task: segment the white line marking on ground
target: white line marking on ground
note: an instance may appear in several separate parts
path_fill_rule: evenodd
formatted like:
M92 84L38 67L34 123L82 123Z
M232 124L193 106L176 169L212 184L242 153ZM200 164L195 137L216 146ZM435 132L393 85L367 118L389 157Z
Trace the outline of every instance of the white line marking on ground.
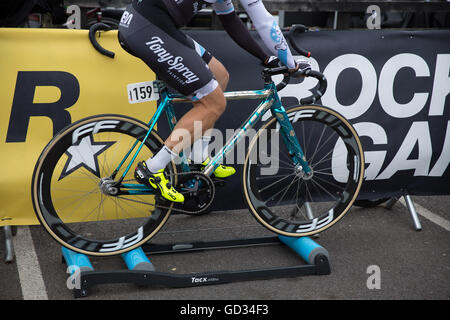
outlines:
M48 300L46 288L43 279L38 259L32 239L30 230L28 226L18 227L17 235L13 237L13 241L16 258L16 262L22 291L23 299L26 300Z
M414 203L414 207L417 213L422 216L434 223L440 226L448 231L450 231L450 221L449 221L438 215L432 212L416 203ZM399 202L406 207L407 207L407 205L404 199L400 197Z

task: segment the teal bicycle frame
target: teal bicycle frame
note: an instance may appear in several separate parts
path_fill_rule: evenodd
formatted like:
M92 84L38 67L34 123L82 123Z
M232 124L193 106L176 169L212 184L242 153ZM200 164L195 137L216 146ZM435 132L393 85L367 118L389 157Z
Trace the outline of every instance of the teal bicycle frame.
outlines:
M280 126L280 131L282 139L286 146L292 159L294 166L301 169L307 175L311 173L311 169L306 160L293 128L279 97L274 82L266 83L263 90L226 92L223 94L227 100L239 100L262 99L260 103L248 118L216 155L211 160L203 169L204 174L210 176L220 164L222 159L230 152L241 139L245 137L245 133L255 125L269 109L276 118ZM125 156L113 173L112 178L117 174L122 166L127 160L137 145L138 147L128 164L118 182L121 189L126 189L127 194L154 194L154 191L143 185L137 184L121 184L143 146L146 140L155 126L162 113L165 111L171 132L177 123L173 103L189 103L192 101L181 95L169 93L163 82L158 82L161 101L156 111L148 123L149 129L142 141L137 140ZM189 165L186 157L181 152L181 167L183 172L190 172Z

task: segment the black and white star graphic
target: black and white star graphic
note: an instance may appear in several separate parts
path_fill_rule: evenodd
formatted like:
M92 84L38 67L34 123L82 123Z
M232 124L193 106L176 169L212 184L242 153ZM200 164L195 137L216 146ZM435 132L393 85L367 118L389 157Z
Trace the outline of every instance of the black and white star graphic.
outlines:
M92 135L90 135L85 137L77 143L68 148L65 153L68 157L67 161L58 180L60 180L67 176L79 168L83 167L96 176L100 179L100 170L98 162L98 156L106 150L115 143L110 141L100 142L94 142Z

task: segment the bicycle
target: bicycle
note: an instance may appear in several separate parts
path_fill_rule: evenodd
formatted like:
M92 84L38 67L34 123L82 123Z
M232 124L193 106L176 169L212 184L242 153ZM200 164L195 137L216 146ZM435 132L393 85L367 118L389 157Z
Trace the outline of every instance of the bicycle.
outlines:
M232 137L201 171L195 171L183 154L179 166L172 162L165 169L171 182L185 197L185 203L179 206L156 195L154 190L136 182L131 169L137 158L146 159L163 147L163 141L153 127L164 112L172 131L176 123L174 104L190 101L180 94L170 93L161 81L155 81L152 86L159 91L160 104L148 123L122 115L103 114L82 119L66 127L51 140L41 153L34 170L32 180L32 200L37 217L48 233L62 245L74 251L89 255L104 256L120 254L138 247L150 240L163 226L172 212L199 214L208 209L215 197L215 185L211 177L215 169L247 132L258 123L267 111L273 115L261 125L249 145L243 166L242 182L244 195L250 211L263 226L277 234L296 237L307 236L324 231L340 220L348 211L357 197L364 175L364 155L358 135L349 122L335 111L314 103L326 91L326 78L318 71L309 70L304 74L319 79L319 89L310 97L302 99L300 105L284 108L277 93L288 85L290 79L285 67L263 69L264 86L263 90L225 92L227 100L245 99L262 100ZM265 174L270 168L267 158L279 163L274 174ZM283 81L276 85L271 77L283 74ZM80 217L74 218L76 212Z

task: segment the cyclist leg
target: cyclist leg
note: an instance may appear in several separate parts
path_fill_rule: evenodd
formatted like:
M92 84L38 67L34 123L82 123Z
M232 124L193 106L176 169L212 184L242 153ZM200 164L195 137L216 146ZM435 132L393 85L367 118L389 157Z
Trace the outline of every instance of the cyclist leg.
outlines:
M163 30L141 15L129 5L127 14L132 14L132 20L125 25L119 26L119 40L121 44L127 51L143 60L157 75L171 87L192 99L194 107L182 117L165 143L165 145L155 156L136 168L136 178L160 190L163 197L171 201L181 202L185 199L169 184L167 179L164 175L164 169L169 162L184 149L192 145L192 137L199 137L207 130L213 126L215 122L225 109L226 103L223 93L218 83L205 61L187 41L182 40L187 38L178 29L173 29L169 23L169 27ZM200 121L202 124L200 132L194 133L194 121Z
M210 52L189 36L186 36L196 51L208 65L223 92L226 90L229 80L229 73L220 61L213 57ZM190 158L195 164L201 164L200 171L210 162L208 146L211 140L211 137L208 132L199 139L195 140L192 146ZM219 178L226 178L236 173L236 169L231 166L219 165L212 174Z
M222 91L226 91L227 86L229 81L229 74L228 72L221 62L214 57L213 57L208 65L218 82L222 90Z
M189 43L186 36L180 31L174 27L167 32L146 19L131 7L126 8L134 16L127 27L119 27L119 38L128 51L141 59L164 81L171 87L192 99L195 109L202 109L186 113L187 118L191 120L202 121L203 130L201 134L212 126L225 109L225 99L216 79L204 60ZM185 147L189 147L191 143L187 142L175 147L181 139L174 139L174 134L167 142L166 146L177 153ZM193 123L181 120L175 129L184 129L193 134ZM211 94L210 98L205 97Z
M168 19L161 18L161 15L164 16L164 12L157 12L153 14L159 17L159 19L154 19L156 25L167 32L172 37L179 42L193 49L200 56L214 76L222 90L225 91L229 80L229 76L228 72L220 61L219 61L207 50L190 36L182 32L171 23L167 23ZM207 159L208 150L207 150L209 142L212 139L208 136L204 136L200 139L196 139L201 133L196 132L193 138L191 134L192 140L196 140L194 143L193 149L199 149L195 144L200 145L202 157L202 159L199 163L204 163ZM231 175L236 171L232 168L229 167L228 174L221 173L220 176ZM186 148L188 144L188 141L187 143L180 148ZM224 171L225 167L217 169ZM207 130L207 127L203 132Z
M190 37L186 35L187 40L191 43L191 45L207 64L209 68L212 72L215 78L218 82L222 90L225 91L229 81L229 73L220 61L215 58L212 54L196 41Z
M192 139L193 138L202 136L208 129L212 128L217 120L225 110L226 106L226 101L222 89L218 85L212 92L198 100L193 102L194 107L185 114L178 122L171 134L165 142L165 145L175 152L179 153L184 149L188 147L192 144L192 140L185 139L185 136ZM201 121L201 127L197 129L194 125L194 121ZM202 131L194 132L195 129Z

